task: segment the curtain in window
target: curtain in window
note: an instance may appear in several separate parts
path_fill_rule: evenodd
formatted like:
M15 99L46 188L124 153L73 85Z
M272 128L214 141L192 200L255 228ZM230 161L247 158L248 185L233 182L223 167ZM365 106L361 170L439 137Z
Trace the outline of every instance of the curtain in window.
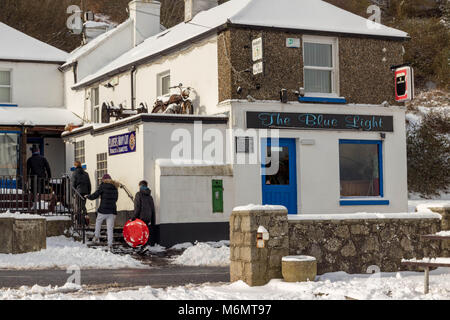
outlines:
M10 76L10 72L8 71L0 71L0 102L9 102L11 101Z
M161 94L164 95L169 94L170 92L170 75L166 75L161 78Z
M0 131L0 176L13 176L17 174L18 162L18 134L2 133Z
M305 69L304 76L305 74L305 88L306 92L310 92L331 93L332 91L331 81L332 76L332 72L327 70Z
M305 66L326 67L332 68L332 44L308 43L304 43L304 52L305 56L304 60Z

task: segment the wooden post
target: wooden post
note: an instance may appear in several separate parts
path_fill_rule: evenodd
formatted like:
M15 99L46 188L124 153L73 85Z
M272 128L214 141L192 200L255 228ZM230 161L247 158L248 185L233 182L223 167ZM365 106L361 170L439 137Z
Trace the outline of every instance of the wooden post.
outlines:
M425 267L425 271L424 288L424 294L428 294L429 292L429 267L427 267L429 266Z

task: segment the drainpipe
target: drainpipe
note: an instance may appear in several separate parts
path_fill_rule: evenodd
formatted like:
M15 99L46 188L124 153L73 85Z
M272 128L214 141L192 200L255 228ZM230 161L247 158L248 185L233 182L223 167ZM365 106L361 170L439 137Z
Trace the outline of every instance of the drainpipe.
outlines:
M131 69L131 106L132 110L135 110L136 102L136 91L135 93L136 85L136 66L132 66Z

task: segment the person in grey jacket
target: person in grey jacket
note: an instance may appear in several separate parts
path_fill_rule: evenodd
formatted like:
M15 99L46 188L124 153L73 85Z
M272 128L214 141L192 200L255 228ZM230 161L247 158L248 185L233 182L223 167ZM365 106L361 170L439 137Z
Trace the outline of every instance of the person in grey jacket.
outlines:
M151 191L148 187L148 182L144 180L139 183L139 191L136 193L134 201L134 216L132 220L139 219L143 221L148 225L150 233L150 238L148 243L153 244L154 235L155 215L155 210L154 201L152 196Z

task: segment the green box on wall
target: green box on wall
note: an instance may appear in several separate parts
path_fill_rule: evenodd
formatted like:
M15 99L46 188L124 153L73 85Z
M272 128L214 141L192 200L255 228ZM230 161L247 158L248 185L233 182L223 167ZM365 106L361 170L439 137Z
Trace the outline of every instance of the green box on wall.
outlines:
M212 180L212 199L213 213L222 213L224 212L223 207L223 180Z

